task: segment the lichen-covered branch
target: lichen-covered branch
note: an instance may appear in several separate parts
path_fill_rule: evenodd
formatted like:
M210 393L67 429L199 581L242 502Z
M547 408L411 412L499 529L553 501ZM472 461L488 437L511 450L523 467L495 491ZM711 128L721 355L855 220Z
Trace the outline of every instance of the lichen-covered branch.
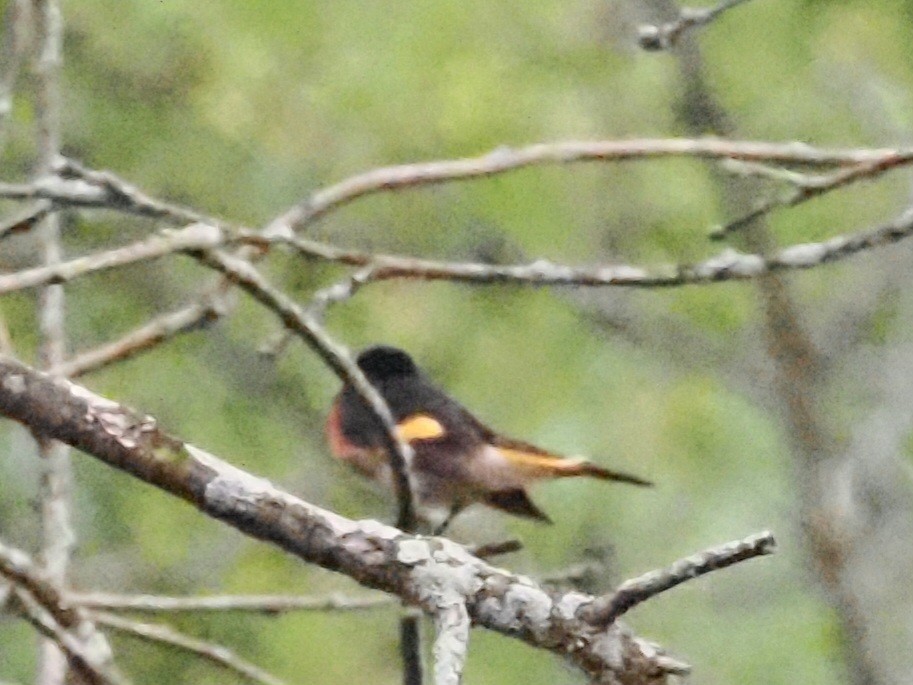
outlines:
M583 610L583 615L592 623L606 625L613 622L632 608L648 599L687 581L746 560L774 553L775 541L771 533L765 532L747 538L705 550L676 562L668 568L651 572L625 582L612 593L598 599Z
M103 398L72 382L42 374L11 358L0 356L0 413L54 439L58 439L193 504L204 513L229 524L255 538L271 542L306 561L349 576L365 586L395 595L434 616L457 596L464 598L467 615L472 623L562 655L592 677L627 683L658 683L670 672L681 672L684 667L633 636L621 624L595 625L578 616L579 609L594 602L594 597L578 592L561 592L543 588L530 579L493 567L446 539L415 536L373 521L355 522L305 502L160 430L155 419Z

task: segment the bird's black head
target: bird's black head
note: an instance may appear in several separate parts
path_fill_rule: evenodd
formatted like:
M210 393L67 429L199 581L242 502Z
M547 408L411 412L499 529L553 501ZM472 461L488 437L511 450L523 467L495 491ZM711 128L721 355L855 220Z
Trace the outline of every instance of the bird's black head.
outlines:
M379 380L399 376L409 376L417 373L417 368L411 357L405 351L389 346L378 345L366 349L360 353L357 359L357 365L370 379Z

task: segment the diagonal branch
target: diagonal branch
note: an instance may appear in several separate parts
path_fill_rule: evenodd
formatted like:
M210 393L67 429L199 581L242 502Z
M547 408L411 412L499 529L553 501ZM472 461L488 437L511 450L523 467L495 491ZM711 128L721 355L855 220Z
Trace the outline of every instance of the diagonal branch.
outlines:
M10 599L15 609L43 635L51 640L63 653L71 667L83 676L88 682L110 684L124 681L113 665L113 657L110 647L102 634L98 632L80 609L70 606L57 587L50 583L27 554L0 542L0 576L6 579L12 586Z
M784 196L767 200L748 212L710 233L710 239L718 240L747 227L780 207L793 207L858 181L874 177L892 166L891 158L866 162L825 175L808 177L781 169L769 170L772 174L779 174L782 178L784 171L789 180L795 187Z
M150 238L123 247L88 255L63 262L57 262L0 276L0 295L19 290L48 285L58 285L88 275L112 269L155 259L192 249L203 249L225 243L225 236L218 228L204 224L193 224L188 227L177 231L164 231ZM56 365L63 361L57 360Z
M268 672L236 655L233 651L221 645L185 635L165 625L145 623L128 620L106 612L92 611L89 616L97 623L142 640L187 651L256 683L264 685L285 685L285 683Z
M591 604L581 609L579 615L589 622L600 625L609 625L632 608L652 597L692 579L755 557L772 554L775 550L775 541L772 533L764 532L744 539L706 550L676 562L667 569L652 572L627 581L611 594L599 598Z
M128 359L150 349L167 340L180 334L196 330L220 317L224 309L220 298L221 292L211 292L211 297L205 297L179 309L157 316L118 339L108 343L72 356L53 369L54 373L71 378L79 377L115 362Z

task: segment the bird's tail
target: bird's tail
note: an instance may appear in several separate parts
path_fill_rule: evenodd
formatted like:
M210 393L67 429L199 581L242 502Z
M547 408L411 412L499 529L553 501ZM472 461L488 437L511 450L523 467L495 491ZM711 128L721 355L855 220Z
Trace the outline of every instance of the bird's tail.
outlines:
M605 468L579 457L569 458L545 452L533 447L518 443L514 443L508 447L504 446L499 448L502 455L517 468L533 479L576 477L582 476L627 483L640 486L653 486L652 482L630 474Z
M651 481L646 480L634 475L619 471L604 468L584 459L578 460L565 460L578 462L574 468L568 468L566 473L560 474L563 476L587 476L604 480L608 480L627 483L639 486L650 487L654 485Z

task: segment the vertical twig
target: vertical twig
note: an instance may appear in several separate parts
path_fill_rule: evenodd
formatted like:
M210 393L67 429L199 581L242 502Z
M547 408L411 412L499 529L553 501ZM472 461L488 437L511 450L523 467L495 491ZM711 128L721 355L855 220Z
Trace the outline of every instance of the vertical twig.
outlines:
M406 613L400 618L400 651L403 664L403 685L422 685L423 673L421 655L420 617L416 614Z
M38 156L37 175L44 175L51 172L60 149L60 73L62 58L62 18L58 0L33 0L36 49L34 68L36 83L35 106ZM71 468L69 450L64 444L39 437L38 442L41 459L40 506L42 529L42 562L48 580L59 587L64 586L73 542L70 513ZM65 355L64 293L62 285L51 285L42 290L39 304L40 360L43 368L52 368L61 364ZM40 685L64 685L67 673L67 659L53 642L45 639L41 641L36 682ZM59 218L53 212L41 221L39 231L42 260L46 265L62 261Z

